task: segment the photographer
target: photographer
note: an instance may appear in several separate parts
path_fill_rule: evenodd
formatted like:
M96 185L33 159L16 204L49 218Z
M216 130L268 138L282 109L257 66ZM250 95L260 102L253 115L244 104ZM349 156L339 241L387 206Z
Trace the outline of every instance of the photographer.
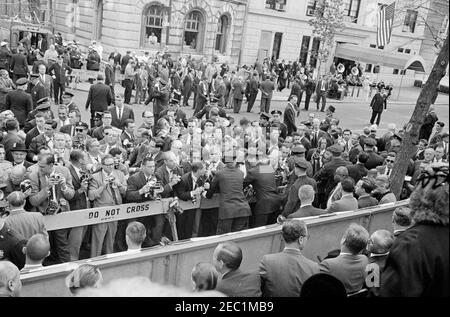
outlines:
M94 201L93 207L116 206L122 204L122 197L126 192L127 186L124 175L120 170L114 168L114 159L111 155L107 154L102 158L102 170L92 175L92 178L89 184L88 191L88 196L89 200ZM97 224L92 226L92 231L91 252L90 257L100 256L102 252L103 243L105 243L106 254L113 253L114 242L117 229L117 221Z
M40 155L38 158L38 169L33 170L28 176L31 182L32 190L29 200L30 204L35 207L37 211L43 214L63 212L68 211L70 208L67 200L73 199L74 191L71 174L67 168L62 166L55 166L54 155ZM52 254L46 259L50 262L58 263L70 261L69 251L67 241L67 229L55 230L50 232L50 242L52 246Z
M72 176L72 181L75 192L73 198L69 200L70 210L78 210L90 208L87 198L87 193L90 175L86 168L86 164L83 151L77 150L73 150L70 154L70 163L68 166L69 171ZM86 232L87 226L77 227L71 228L68 238L68 244L70 255L70 260L75 261L79 259L79 254L82 241Z
M114 169L119 170L125 175L125 179L128 179L129 173L129 163L126 161L124 161L124 153L118 148L112 148L109 152L109 153L114 159Z

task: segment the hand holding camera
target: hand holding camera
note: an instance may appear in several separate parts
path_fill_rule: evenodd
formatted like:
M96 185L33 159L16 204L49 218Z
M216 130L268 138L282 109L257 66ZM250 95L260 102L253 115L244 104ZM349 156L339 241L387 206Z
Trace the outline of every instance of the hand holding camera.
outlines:
M181 176L180 176L176 174L174 174L171 179L169 184L172 186L176 185L181 179Z

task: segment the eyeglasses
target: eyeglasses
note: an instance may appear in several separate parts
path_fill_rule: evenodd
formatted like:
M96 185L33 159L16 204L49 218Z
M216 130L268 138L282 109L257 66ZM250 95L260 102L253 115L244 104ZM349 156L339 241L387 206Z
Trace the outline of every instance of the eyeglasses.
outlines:
M75 129L76 132L84 132L84 129Z
M396 161L394 160L390 160L386 159L386 162L390 163L394 163Z
M104 133L105 137L106 136L110 135L110 133Z

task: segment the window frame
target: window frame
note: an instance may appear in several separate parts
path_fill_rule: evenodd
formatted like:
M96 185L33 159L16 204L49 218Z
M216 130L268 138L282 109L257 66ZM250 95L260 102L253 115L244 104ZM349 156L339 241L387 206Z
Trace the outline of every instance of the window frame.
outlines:
M409 9L407 9L405 17L403 24L402 32L415 33L416 27L417 25L418 11ZM414 19L411 18L414 17Z
M214 47L215 51L221 53L221 54L225 54L227 50L227 47L228 35L230 27L230 19L228 15L227 14L223 14L219 17L219 21L215 39ZM223 20L225 20L226 24L225 25ZM219 46L219 49L217 49L217 46Z
M314 16L315 11L317 8L317 0L308 0L306 8L306 16ZM312 13L310 14L308 13L310 9L311 11L312 9Z
M183 27L183 31L182 44L183 50L195 51L197 53L202 53L204 49L204 40L206 25L206 19L204 14L199 8L195 8L188 12L185 16ZM186 38L186 33L196 33L195 42L196 45L195 48L191 48L192 40L190 45L185 44ZM197 13L198 19L194 19L190 17ZM195 24L196 28L193 27Z
M152 3L145 8L143 12L142 19L142 47L152 46L152 44L148 43L148 39L152 32L153 32L158 39L158 43L153 45L156 46L161 45L163 41L164 26L163 24L165 15L169 14L166 7L158 3ZM147 32L149 28L150 34L147 34ZM152 13L152 8L154 10ZM153 23L150 22L153 21Z
M357 23L359 17L359 13L361 6L361 0L344 0L344 21L351 23ZM352 15L351 16L352 12L356 12L356 15ZM356 9L355 11L355 7L356 5Z

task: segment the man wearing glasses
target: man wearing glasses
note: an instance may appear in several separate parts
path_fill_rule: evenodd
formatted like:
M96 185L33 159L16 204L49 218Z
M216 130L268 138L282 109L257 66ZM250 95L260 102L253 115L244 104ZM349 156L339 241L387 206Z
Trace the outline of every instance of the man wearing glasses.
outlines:
M153 136L154 122L154 116L152 112L150 111L143 111L142 115L143 121L143 123L138 127L136 135L138 136L136 137L142 137L143 132L145 131L149 132L148 133L151 137Z
M396 154L395 152L389 152L387 157L385 160L385 165L379 166L377 168L378 174L381 175L385 175L389 177L390 176L395 162Z
M87 123L82 122L78 122L75 126L75 133L76 133L72 140L73 148L78 149L85 151L86 149L86 141L92 138L88 135L88 127Z
M111 155L107 154L102 158L102 169L99 173L94 173L88 188L88 196L89 200L93 201L93 207L116 206L122 204L122 195L125 195L127 188L127 184L123 173L119 170L114 168L114 159ZM92 257L101 256L103 244L105 247L106 255L114 252L113 248L117 229L117 221L113 222L101 223L92 226L91 254L89 255Z
M33 162L37 162L38 158L37 156L39 148L43 146L46 146L53 150L53 135L55 130L57 126L57 122L50 119L45 121L44 128L44 133L39 135L32 139L29 149L30 149L27 157L28 161Z
M98 127L95 128L92 133L92 136L100 141L101 140L105 137L104 132L106 128L111 126L112 120L112 115L110 111L104 111L102 115L102 125Z

